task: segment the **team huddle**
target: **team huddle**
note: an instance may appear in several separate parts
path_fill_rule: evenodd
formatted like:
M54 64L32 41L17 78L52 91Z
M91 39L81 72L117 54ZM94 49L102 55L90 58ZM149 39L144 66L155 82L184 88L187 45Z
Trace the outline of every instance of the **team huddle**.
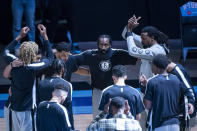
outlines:
M20 34L5 48L4 57L8 64L4 71L3 75L11 80L11 86L9 90L9 97L5 106L6 130L19 131L69 131L75 129L72 108L72 85L70 82L72 73L75 73L86 76L91 76L91 85L93 88L92 95L93 119L87 128L87 131L143 131L183 131L189 129L190 123L193 119L196 113L195 95L191 83L189 76L184 67L171 61L166 55L169 53L168 44L168 37L156 28L152 26L147 26L142 29L141 36L137 35L133 31L139 24L140 17L133 16L129 21L122 34L123 38L127 41L128 51L121 49L112 49L112 40L109 35L102 35L98 37L97 43L98 49L94 49L85 51L80 54L74 55L70 54L71 47L70 43L62 42L55 44L52 49L48 38L45 26L40 24L37 27L44 42L43 43L41 50L35 42L29 41L22 42L18 50L16 47L28 33L30 29L27 27L22 28ZM141 64L139 74L139 82L140 92L135 88L125 84L127 77L127 73L125 65L135 66L136 62L140 60ZM81 67L84 65L90 68Z

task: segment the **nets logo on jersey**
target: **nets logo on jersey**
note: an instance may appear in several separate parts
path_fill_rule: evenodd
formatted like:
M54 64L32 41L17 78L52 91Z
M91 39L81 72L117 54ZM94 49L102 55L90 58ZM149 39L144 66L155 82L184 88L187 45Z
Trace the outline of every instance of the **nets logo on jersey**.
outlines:
M108 60L103 60L105 61L101 61L99 64L100 69L103 71L105 71L105 72L110 70L111 68L111 62Z

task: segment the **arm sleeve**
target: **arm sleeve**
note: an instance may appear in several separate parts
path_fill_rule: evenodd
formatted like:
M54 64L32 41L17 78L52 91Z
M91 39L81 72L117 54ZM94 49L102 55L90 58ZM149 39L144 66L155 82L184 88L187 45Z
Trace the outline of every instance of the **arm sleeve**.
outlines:
M18 58L10 52L14 52L14 49L18 42L18 41L15 40L13 41L12 42L8 44L8 47L7 45L3 53L3 56L7 63L9 63Z
M145 94L144 99L146 99L152 102L153 100L154 93L153 90L153 86L152 81L148 81Z
M142 49L144 48L137 47L135 43L131 32L128 32L127 42L128 50L130 55L135 57L138 58L143 59L152 60L154 56L154 53L152 49L150 48Z
M117 51L114 55L113 57L115 60L114 61L118 63L116 64L127 65L131 65L129 64L135 65L137 61L137 59L129 54L129 52L125 50L120 49L118 50Z
M180 84L181 90L185 97L186 95L188 99L188 102L194 104L195 100L194 97L191 92L189 88L187 88L181 81Z
M58 116L61 118L60 121L61 124L60 124L62 128L62 131L72 131L70 125L70 123L68 119L68 115L67 112L63 111L65 112L61 114L63 115Z
M99 110L103 111L104 109L104 107L107 102L105 101L108 101L104 92L102 92L101 98L99 106Z
M95 119L91 121L90 125L87 127L87 131L97 131L99 128L99 120L103 119L106 115L104 112L102 112L98 115L97 115Z
M137 46L142 48L143 46L141 42L141 37L138 35L132 32L133 38L134 36L134 41L136 45ZM127 40L127 30L126 25L122 33L122 35L123 39Z
M138 35L132 32L134 40L134 41L136 45L137 46L141 48L143 48L141 37L141 36Z
M68 96L64 102L63 104L65 108L66 106L67 112L68 110L68 115L71 126L71 127L74 131L74 121L72 107L72 86L70 83L70 87L68 92Z
M185 72L184 74L183 72L177 65L175 68L179 75L178 79L179 78L180 78L183 84L182 86L184 86L183 89L184 90L188 90L186 91L188 95L189 95L188 92L189 93L190 91L190 95L191 96L187 96L190 97L191 97L192 100L193 99L194 102L195 100L195 95L190 83L188 79L189 79L189 75ZM190 100L189 99L190 99L190 98L189 97L188 100L190 101L188 102L192 101ZM187 75L187 80L186 78Z
M142 101L142 99L139 93L140 92L136 93L139 94L135 97L137 97L136 106L136 114L138 114L144 111L145 109L144 105Z
M50 43L49 40L45 41L45 47L44 45L46 53L46 57L51 63L53 61L54 57L54 55L50 46Z
M89 49L88 51L85 51L80 54L76 55L75 56L77 65L79 66L82 65L88 65L88 57L90 54L91 53Z

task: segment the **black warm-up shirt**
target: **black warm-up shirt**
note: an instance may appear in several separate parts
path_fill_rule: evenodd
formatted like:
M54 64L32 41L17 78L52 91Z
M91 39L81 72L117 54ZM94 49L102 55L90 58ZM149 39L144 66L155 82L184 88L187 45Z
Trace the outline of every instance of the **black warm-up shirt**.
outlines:
M39 86L38 87L39 91L38 96L39 103L43 101L49 101L52 97L52 93L55 87L58 83L62 83L64 85L68 88L68 94L66 99L63 104L63 106L67 109L69 118L69 120L71 124L72 129L74 129L73 113L72 110L72 87L71 83L70 83L63 79L59 77L50 77L46 78L39 82Z
M136 118L136 114L137 115L143 111L145 110L140 94L138 90L130 86L127 85L123 86L114 85L110 86L104 89L101 96L101 100L99 106L99 110L103 111L105 106L108 102L110 98L113 98L119 96L124 98L129 101L128 102L128 103L130 107L130 111L132 115Z
M93 50L89 50L82 53L78 55L76 55L77 64L80 65L88 65L89 67L90 72L91 76L91 83L92 87L102 90L107 87L113 84L112 75L112 68L116 65L132 65L136 64L137 59L132 56L130 56L128 52L124 50L120 49L112 49L110 48L107 52L106 54L101 54L98 50L98 49Z
M52 102L44 101L40 103L37 110L36 120L37 130L40 131L71 131L70 124L68 117L68 115L65 107L55 102Z
M11 105L11 109L17 111L21 111L30 110L36 106L36 76L42 72L45 69L50 66L53 60L53 53L50 46L50 42L49 41L45 41L46 58L41 60L41 61L30 64L29 64L25 66L16 67L12 68L11 73L11 78L12 76L11 82L11 86L12 96L10 97ZM15 40L9 44L6 48L4 52L4 56L7 61L12 61L17 58L12 54L11 55L11 50L16 46L17 42Z
M152 102L152 110L151 108L152 114L152 128L154 129L161 126L176 124L180 124L179 123L178 117L180 112L180 107L179 103L181 91L182 93L183 91L184 95L188 96L189 100L192 104L193 102L193 100L191 98L191 94L187 89L176 76L172 74L164 75L159 74L150 79L147 84L147 87L144 99L148 100Z

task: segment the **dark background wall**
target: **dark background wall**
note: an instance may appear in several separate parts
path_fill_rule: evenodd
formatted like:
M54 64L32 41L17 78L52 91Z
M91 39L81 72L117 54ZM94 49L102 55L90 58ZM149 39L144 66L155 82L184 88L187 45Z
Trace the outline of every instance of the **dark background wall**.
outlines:
M169 35L170 38L179 38L179 9L177 5L177 0L65 0L69 9L62 11L63 15L66 12L70 16L68 17L72 22L72 34L74 41L95 41L99 35L103 34L107 34L111 35L113 40L122 40L121 36L121 32L124 27L127 23L127 21L134 13L138 16L141 16L140 25L135 31L139 33L142 28L147 25L152 25L157 27L165 33ZM0 26L0 44L6 44L12 40L12 25L11 4L11 0L5 0L1 1L0 8L0 19L1 17ZM36 15L36 19L39 19L39 12L37 11Z

